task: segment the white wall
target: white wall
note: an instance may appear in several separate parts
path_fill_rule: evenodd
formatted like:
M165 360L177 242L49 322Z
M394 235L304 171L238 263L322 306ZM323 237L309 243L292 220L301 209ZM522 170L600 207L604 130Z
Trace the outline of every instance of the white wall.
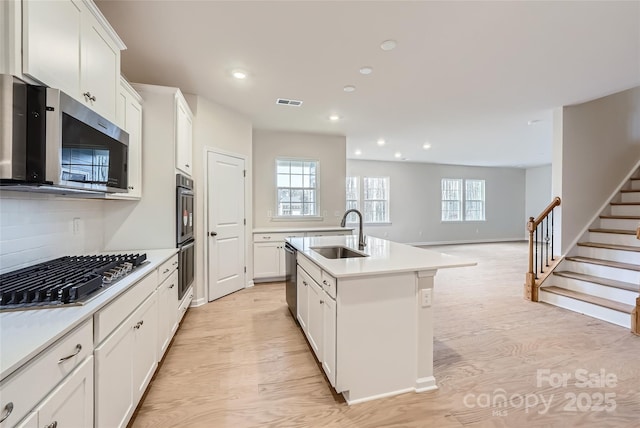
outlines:
M526 187L525 214L527 219L530 217L537 217L551 202L554 196L552 193L552 168L550 164L544 166L527 168L525 177Z
M196 245L196 270L194 298L197 304L204 303L207 295L206 291L205 274L207 263L205 251L208 240L205 220L207 213L205 189L206 172L207 168L206 159L206 150L211 150L244 156L247 160L246 169L248 175L246 181L245 209L247 218L246 237L246 244L247 282L253 277L253 259L251 230L252 194L252 180L251 176L252 166L252 124L248 119L205 98L193 95L185 95L188 103L194 114L193 143L193 175L196 187L195 229Z
M391 225L375 226L365 226L365 234L406 243L447 243L510 240L523 240L525 225L525 170L514 168L492 168L414 163L347 160L347 176L386 176L390 177L390 215ZM485 179L486 205L484 222L441 222L441 178Z
M51 195L17 192L1 191L0 199L0 274L12 270L62 256L92 253L103 250L103 208L105 201L95 200L72 199ZM78 230L74 233L73 218L78 219Z
M342 136L336 136L302 133L256 130L253 135L254 175L254 227L274 227L297 226L313 227L320 226L337 226L345 210L346 146L346 138ZM323 219L318 221L279 221L272 218L276 211L276 183L275 170L276 160L280 157L289 157L319 160L320 193L319 197L320 213Z
M561 138L554 138L554 164L561 165L560 175L556 176L554 167L553 185L554 190L561 186L562 206L561 247L564 254L600 208L608 199L640 158L640 86L632 89L578 105L564 107L562 113L562 131Z

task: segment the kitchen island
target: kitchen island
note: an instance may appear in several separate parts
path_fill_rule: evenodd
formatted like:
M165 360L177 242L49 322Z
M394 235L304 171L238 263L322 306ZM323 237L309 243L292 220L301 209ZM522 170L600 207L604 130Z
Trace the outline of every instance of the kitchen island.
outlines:
M412 391L420 392L437 389L433 369L433 299L434 277L438 269L472 266L475 262L433 251L371 237L367 238L364 250L358 250L358 236L332 236L327 237L287 238L288 242L297 250L297 306L296 317L331 384L351 404Z

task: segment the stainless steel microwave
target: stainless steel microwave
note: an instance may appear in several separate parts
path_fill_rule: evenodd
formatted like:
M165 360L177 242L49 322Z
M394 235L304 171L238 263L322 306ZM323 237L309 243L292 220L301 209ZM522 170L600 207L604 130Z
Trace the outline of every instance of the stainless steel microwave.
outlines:
M128 183L128 149L129 135L124 131L80 102L57 89L28 84L13 76L0 74L0 185L27 190L36 186L41 191L52 189L68 189L103 192L126 192Z

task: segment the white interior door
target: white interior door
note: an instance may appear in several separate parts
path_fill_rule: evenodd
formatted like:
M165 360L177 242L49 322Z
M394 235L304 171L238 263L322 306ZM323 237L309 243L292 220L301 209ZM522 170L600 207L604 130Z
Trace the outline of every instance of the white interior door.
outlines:
M207 165L208 203L208 232L207 236L208 254L209 302L245 287L245 245L245 164L244 159L212 152L208 152Z

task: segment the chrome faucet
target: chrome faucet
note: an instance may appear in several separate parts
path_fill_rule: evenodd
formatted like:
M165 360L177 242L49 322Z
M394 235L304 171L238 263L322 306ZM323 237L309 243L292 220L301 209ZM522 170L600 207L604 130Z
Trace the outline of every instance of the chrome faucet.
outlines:
M349 209L344 214L340 224L341 227L345 227L347 216L352 212L357 214L359 218L359 227L358 244L359 250L363 250L366 245L365 240L363 233L363 220L362 215L360 211L356 209Z

